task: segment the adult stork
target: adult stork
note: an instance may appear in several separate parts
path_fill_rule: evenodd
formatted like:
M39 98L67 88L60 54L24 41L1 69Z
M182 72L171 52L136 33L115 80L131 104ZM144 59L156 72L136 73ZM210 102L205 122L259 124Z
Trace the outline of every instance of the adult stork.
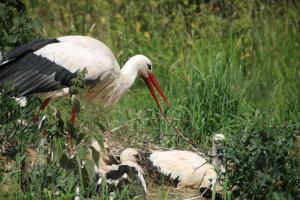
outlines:
M225 168L223 167L221 154L222 144L226 138L221 134L216 134L213 138L212 152L214 157L213 161L216 165L209 163L209 159L194 152L178 150L160 151L156 151L148 153L138 153L137 149L129 148L122 152L123 156L126 155L127 159L142 166L148 174L158 182L162 181L164 183L178 187L188 187L198 189L204 196L209 197L212 193L212 188L216 185L216 191L221 193L222 187L219 180L219 173L225 173Z
M136 55L130 58L121 69L110 49L103 43L90 37L84 36L65 36L56 38L37 40L17 47L9 51L4 62L0 64L0 89L7 82L11 82L14 86L21 96L25 96L40 93L45 95L46 97L40 108L41 111L46 107L51 99L69 94L69 87L72 78L76 77L78 70L87 70L85 77L86 86L84 96L88 101L99 100L102 102L104 107L110 107L116 103L120 98L133 84L137 76L142 77L149 89L160 111L162 111L159 101L155 93L154 86L168 106L168 102L152 72L152 62L145 55ZM77 112L76 108L73 104L72 109L71 123L75 123Z

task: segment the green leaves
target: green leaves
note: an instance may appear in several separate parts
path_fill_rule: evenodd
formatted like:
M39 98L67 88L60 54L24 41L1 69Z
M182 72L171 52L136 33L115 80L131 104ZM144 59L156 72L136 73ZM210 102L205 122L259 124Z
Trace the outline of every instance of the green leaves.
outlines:
M77 71L75 75L76 75L70 82L69 92L71 96L76 95L81 95L82 91L82 90L85 86L85 76L87 72L87 70L85 67L84 70L78 71ZM73 97L72 100L73 101L74 101ZM78 103L77 101L76 103Z
M227 135L226 154L228 161L228 186L225 199L236 197L236 191L230 191L230 186L239 185L240 199L299 199L299 148L295 144L295 135L299 137L300 105L300 92L299 55L300 49L299 18L299 1L203 1L181 0L176 3L172 0L149 1L111 1L107 0L75 1L63 0L57 1L33 0L25 0L26 5L30 6L30 13L43 22L43 37L52 37L71 34L88 34L105 42L112 49L121 66L133 54L142 53L150 57L154 65L154 71L171 102L168 116L173 123L204 149L210 148L210 136L217 131ZM95 105L82 107L76 98L59 99L50 104L56 109L56 114L51 107L40 115L46 113L48 120L44 129L39 131L30 119L39 106L40 99L30 97L28 107L21 109L11 98L7 98L8 93L13 92L9 87L0 90L0 151L13 161L18 160L18 164L8 176L16 187L10 190L16 198L39 199L47 198L68 199L74 198L75 186L79 185L82 197L85 190L92 194L92 177L91 164L87 164L85 156L90 138L94 136L101 146L103 139L101 132L119 127L113 135L121 142L144 144L153 143L164 147L187 148L187 144L179 138L168 124L152 111L154 107L152 100L139 80L132 89L109 114ZM11 47L39 37L41 30L39 22L26 16L26 10L18 8L15 3L5 4L1 0L0 7L0 50L7 50ZM21 168L27 146L42 149L37 153L44 158L42 163L25 172ZM73 79L70 94L80 96L84 85L84 76L79 71L79 76ZM73 102L80 112L79 119L75 125L69 124L70 106ZM77 153L74 158L70 158L66 135L70 129ZM110 190L103 185L101 199L107 199ZM4 177L2 168L9 162L5 160L0 163L0 181ZM115 198L131 199L127 190ZM100 156L98 152L92 150L93 160L97 162ZM46 138L46 144L38 147L41 138ZM20 191L25 179L29 188Z
M90 148L92 152L91 151L92 155L92 158L94 162L98 165L100 158L100 152L93 147L91 146Z
M65 147L64 141L61 140L65 140L64 139L56 137L54 137L53 140L52 144L52 149L51 149L53 153L53 162L58 162L62 160L64 145ZM62 163L63 163L66 161L64 160Z
M12 173L11 178L15 179L22 189L22 193L31 197L42 198L56 197L61 198L74 198L75 188L80 186L80 196L89 195L95 195L95 174L93 162L87 159L87 155L90 142L90 137L88 131L83 131L81 126L77 126L77 123L73 124L69 122L69 114L67 118L62 117L61 112L56 108L50 106L40 114L46 116L46 123L41 130L38 130L36 125L31 122L32 117L41 102L35 98L29 99L28 105L24 108L20 107L15 99L8 96L14 92L9 85L1 88L0 97L0 101L2 104L0 112L1 119L0 130L1 145L6 151L1 153L1 159L4 152L9 159L17 161L13 168L17 173ZM73 86L73 90L78 96L84 86L84 73L78 73L78 77L74 79ZM70 148L67 142L67 133L71 131L75 155L70 155ZM78 112L80 111L80 102L74 95L67 100L72 103ZM26 154L29 145L32 149L32 154ZM26 156L32 156L29 160ZM34 163L30 164L31 160ZM3 173L1 169L0 173Z
M13 0L4 2L6 1L0 3L0 41L1 47L0 45L0 50L8 50L9 47L13 47L24 43L29 41L40 37L41 29L42 29L41 25L38 21L31 18L27 16L25 8L24 3L19 1Z
M268 196L273 195L278 192L295 197L299 196L299 189L294 186L298 184L299 177L295 174L300 174L300 157L295 155L295 140L297 127L272 124L267 125L260 120L250 124L249 121L243 121L241 125L238 129L238 133L232 135L227 142L229 142L230 146L226 148L227 158L231 167L234 166L231 170L228 171L230 183L233 185L238 186L243 193L244 198L264 199Z

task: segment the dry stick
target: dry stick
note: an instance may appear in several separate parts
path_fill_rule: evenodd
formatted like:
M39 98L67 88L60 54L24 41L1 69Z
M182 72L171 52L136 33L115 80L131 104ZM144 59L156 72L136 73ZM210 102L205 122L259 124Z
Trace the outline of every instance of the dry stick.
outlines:
M124 127L124 126L128 126L129 123L139 120L139 118L137 118L127 121L121 125L110 130L111 133L115 132L120 129Z
M200 199L198 198L203 199L204 198L203 195L198 195L200 196L197 196L186 199L184 200L191 200Z
M193 150L198 152L199 150L193 140L192 141L189 137L185 136L185 134L175 125L169 120L171 119L168 119L165 115L161 113L162 114L160 114L163 119L173 128L178 135L179 136L183 139L189 144L190 144Z
M163 114L161 113L158 114L173 128L178 135L179 136L183 139L190 145L191 145L192 149L197 152L200 150L197 148L197 144L193 143L195 142L189 138L175 125ZM132 122L139 120L139 118L137 118L128 121L117 127L110 130L112 133L118 130ZM148 120L152 120L157 118L153 118L152 119L148 119ZM152 109L151 111L153 112Z

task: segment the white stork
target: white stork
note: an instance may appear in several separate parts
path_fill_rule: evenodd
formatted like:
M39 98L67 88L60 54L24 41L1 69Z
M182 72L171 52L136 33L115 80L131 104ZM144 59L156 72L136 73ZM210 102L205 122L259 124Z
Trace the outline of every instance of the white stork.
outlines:
M146 183L144 179L144 173L142 168L135 162L135 158L127 155L126 152L122 152L120 156L120 162L119 162L104 152L97 141L93 141L89 149L88 158L90 160L94 163L94 168L96 172L96 180L97 186L96 190L98 193L103 178L106 180L107 184L113 188L120 189L126 184L133 184L138 193L143 195L145 197L147 194L147 190Z
M140 154L136 149L128 148L122 154L126 155L131 161L143 166L146 172L150 174L153 178L175 186L178 187L188 187L200 190L204 195L209 197L211 194L212 188L215 184L217 193L222 191L222 187L219 181L218 171L224 173L225 168L223 166L221 159L219 155L215 155L214 160L218 160L218 165L216 166L208 162L208 158L201 156L196 153L188 151L175 150L165 151L157 151L149 153ZM224 141L225 137L221 134L216 134L213 138L213 145L212 152L217 152L221 153L219 147L221 147L221 141Z
M0 88L7 82L11 82L17 90L21 96L39 93L43 94L47 97L39 109L42 110L46 107L51 99L69 94L70 80L76 76L78 71L86 69L87 73L85 79L87 87L85 89L85 98L90 101L95 100L99 100L103 103L104 107L109 107L115 104L120 98L133 84L137 76L142 77L147 85L160 111L162 111L159 101L154 91L153 84L168 106L168 102L152 72L152 63L145 55L136 55L132 57L127 61L121 70L119 65L109 48L103 43L90 37L84 36L65 36L56 38L33 41L15 48L9 51L4 62L0 64ZM76 118L77 112L76 108L73 104L71 122L74 123Z

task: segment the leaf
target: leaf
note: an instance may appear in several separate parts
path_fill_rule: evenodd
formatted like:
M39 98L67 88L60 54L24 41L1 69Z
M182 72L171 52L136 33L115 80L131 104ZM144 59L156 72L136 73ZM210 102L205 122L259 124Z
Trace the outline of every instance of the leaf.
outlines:
M78 166L79 168L75 155L71 160L68 156L65 152L64 152L61 157L60 161L60 165L65 169L67 170L71 170L78 169Z
M85 189L89 190L88 191L93 189L95 187L91 187L89 186L94 185L95 175L96 175L95 173L94 166L93 162L89 160L85 160L84 163L84 167L82 169L82 178Z
M53 160L54 162L58 162L61 158L62 157L63 149L64 144L60 138L55 137L53 140Z
M90 148L92 151L92 156L93 160L96 164L97 165L98 165L100 157L100 152L97 151L94 147L90 147Z
M98 127L102 132L106 131L106 128L104 124L99 121L94 122L96 123Z
M66 180L67 183L66 186L68 190L68 191L72 191L72 190L75 186L77 182L77 178L76 177L78 176L75 176L75 172L73 171L72 171L69 173L68 174L66 178L67 182Z
M82 160L86 158L87 152L86 147L82 145L80 145L77 149L77 155L80 160Z

